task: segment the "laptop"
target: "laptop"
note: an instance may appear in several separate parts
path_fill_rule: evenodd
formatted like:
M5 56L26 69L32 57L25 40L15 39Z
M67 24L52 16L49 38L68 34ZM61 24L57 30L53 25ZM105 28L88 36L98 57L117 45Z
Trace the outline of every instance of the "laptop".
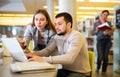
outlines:
M7 49L10 53L14 60L15 59L17 61L23 62L27 62L28 61L26 56L25 56L24 52L16 38L3 38L1 39L3 43Z
M35 71L39 71L37 70L41 71L39 70L43 71L44 69L44 71L48 70L52 70L55 69L55 66L46 62L28 62L28 60L24 53L24 52L19 43L17 39L15 38L3 38L1 39L3 43L7 49L10 53L13 58L14 60L15 58L15 63L14 61L11 65L10 63L10 67L13 73L14 72L20 72Z

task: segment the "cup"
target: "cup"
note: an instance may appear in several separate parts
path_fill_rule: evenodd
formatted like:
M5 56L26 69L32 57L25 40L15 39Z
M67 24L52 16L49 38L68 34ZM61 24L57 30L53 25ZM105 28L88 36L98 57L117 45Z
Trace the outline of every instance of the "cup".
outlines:
M3 49L0 48L0 64L3 64Z

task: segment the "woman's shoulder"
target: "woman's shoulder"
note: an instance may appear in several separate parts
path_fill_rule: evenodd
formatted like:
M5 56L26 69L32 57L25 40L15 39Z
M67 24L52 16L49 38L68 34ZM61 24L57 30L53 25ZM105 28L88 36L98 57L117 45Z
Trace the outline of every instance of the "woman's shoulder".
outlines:
M101 23L100 20L97 20L93 23L96 24Z
M36 27L31 25L27 25L27 29L31 30L35 30L36 28Z
M45 30L45 33L52 35L56 34L50 29L51 30Z
M26 28L34 28L36 27L30 24L26 26L28 27Z

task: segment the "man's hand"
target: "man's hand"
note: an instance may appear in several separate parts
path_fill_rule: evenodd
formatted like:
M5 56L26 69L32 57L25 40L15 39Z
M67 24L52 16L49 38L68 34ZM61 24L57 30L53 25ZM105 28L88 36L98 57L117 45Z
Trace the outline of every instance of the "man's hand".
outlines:
M26 53L26 55L28 59L28 61L32 61L43 62L43 58L39 56L38 56L34 53Z

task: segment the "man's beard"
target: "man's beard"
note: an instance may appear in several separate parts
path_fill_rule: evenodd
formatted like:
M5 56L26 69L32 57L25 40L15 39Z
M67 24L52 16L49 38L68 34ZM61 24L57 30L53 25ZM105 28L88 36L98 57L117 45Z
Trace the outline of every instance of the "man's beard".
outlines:
M66 34L68 32L66 31L56 34L60 36L61 36Z

